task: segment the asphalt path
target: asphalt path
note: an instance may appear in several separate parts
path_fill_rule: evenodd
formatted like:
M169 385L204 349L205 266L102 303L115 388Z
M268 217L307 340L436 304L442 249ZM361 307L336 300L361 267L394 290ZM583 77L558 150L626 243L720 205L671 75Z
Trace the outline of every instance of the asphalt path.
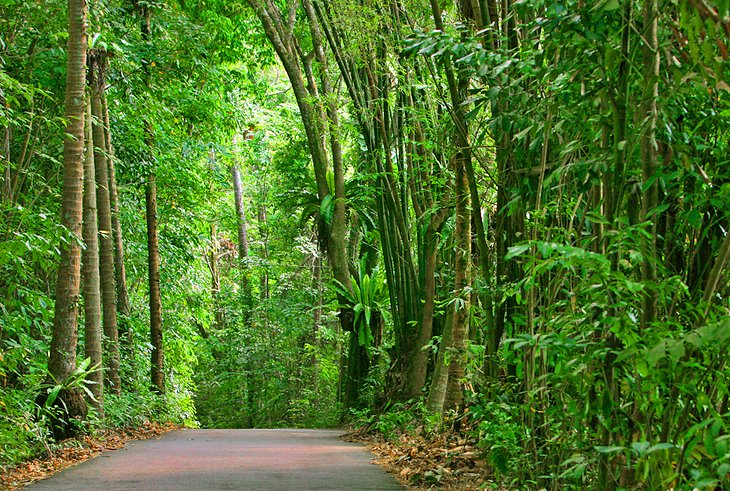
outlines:
M405 489L380 467L371 463L372 456L363 446L345 442L339 439L342 432L334 430L277 430L184 430L171 432L159 438L129 443L124 449L105 453L28 487L31 490L212 490L400 490Z

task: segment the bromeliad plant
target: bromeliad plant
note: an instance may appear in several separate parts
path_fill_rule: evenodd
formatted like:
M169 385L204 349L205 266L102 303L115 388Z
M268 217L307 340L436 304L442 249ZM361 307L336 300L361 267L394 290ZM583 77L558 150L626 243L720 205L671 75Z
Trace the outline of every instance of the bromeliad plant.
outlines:
M389 293L384 273L376 268L371 275L363 272L366 268L361 263L357 277L351 275L352 291L348 290L343 284L335 280L333 286L336 292L347 302L346 307L352 308L354 315L354 332L356 333L359 345L366 348L369 356L371 356L371 349L377 346L375 333L380 333L380 325L375 324L387 318L389 311Z

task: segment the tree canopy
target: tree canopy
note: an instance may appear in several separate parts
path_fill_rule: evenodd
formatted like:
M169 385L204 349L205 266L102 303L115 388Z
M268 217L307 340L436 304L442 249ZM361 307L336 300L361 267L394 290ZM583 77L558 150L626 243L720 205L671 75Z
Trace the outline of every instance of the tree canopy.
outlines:
M730 481L730 366L730 152L730 2L717 0L414 1L348 0L150 0L0 0L0 469L41 453L49 442L98 428L134 426L148 419L223 428L332 427L344 421L371 425L390 439L407 432L457 431L471 438L491 471L482 480L521 489L719 489Z

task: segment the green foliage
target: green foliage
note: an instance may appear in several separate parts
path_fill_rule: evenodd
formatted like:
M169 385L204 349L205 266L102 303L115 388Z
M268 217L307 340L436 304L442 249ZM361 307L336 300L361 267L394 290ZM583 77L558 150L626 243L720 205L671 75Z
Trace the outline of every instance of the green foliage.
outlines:
M351 409L350 412L353 422L359 425L365 425L382 434L384 438L394 441L404 434L410 434L421 433L425 435L431 435L443 429L443 419L441 415L428 410L422 400L417 401L409 401L405 403L396 403L390 404L379 413L374 413L366 409L361 410Z
M661 56L655 141L649 146L658 153L655 175L643 175L648 130L644 2L517 1L478 33L455 2L441 2L445 28L434 31L429 4L405 1L397 26L381 2L325 2L329 25L351 40L338 54L353 65L350 73L331 74L344 79L367 71L370 105L347 107L340 135L346 169L349 255L367 259L353 267L352 289L337 284L327 291L326 233L334 214L333 195L318 199L299 110L250 9L219 0L153 4L153 40L144 43L132 8L116 0L92 6L92 44L114 51L108 92L132 307L121 335L123 394L105 394L105 426L130 426L152 418L208 427L334 426L340 418L346 335L338 329L336 294L354 313L356 341L372 358L360 397L374 408L403 381L392 377L401 360L392 345L407 345L420 321L421 291L400 299L395 273L422 280L424 243L430 219L445 211L445 224L434 233L437 249L435 339L440 338L445 318L439 306L470 302L471 331L464 363L468 413L481 450L502 481L548 489L610 489L615 481L635 490L725 486L730 469L727 356L729 345L727 266L703 304L709 273L727 236L730 199L727 2L661 2L658 29ZM49 436L34 400L41 390L49 394L46 411L64 387L83 388L85 361L71 380L44 386L59 246L73 237L58 225L63 132L65 6L63 2L0 1L0 276L0 447L4 466L43 451ZM479 203L469 203L486 221L486 259L472 271L478 286L453 292L454 254L451 191L457 131L467 131ZM152 171L158 182L167 394L150 392L143 184ZM389 404L383 414L361 411L352 415L393 439L405 432L443 430L441 415L430 414L419 404ZM237 219L228 177L232 162L242 169L250 254L238 257ZM312 49L311 32L302 20L293 27L304 53ZM642 201L655 183L660 197L653 210L642 209ZM397 225L387 214L402 214L402 228L376 231L376 224ZM391 161L392 169L370 169L374 156ZM446 102L454 89L465 99L458 109ZM653 317L644 319L647 299L657 299ZM368 148L369 138L384 141L383 148ZM376 267L378 248L389 256ZM141 61L150 61L149 81Z
M104 405L105 414L104 426L112 428L133 428L138 427L149 421L164 422L173 421L179 423L189 423L176 414L176 407L168 403L163 396L154 393L148 389L141 388L138 392L126 392L120 395L109 394L105 396Z
M389 295L384 273L376 269L372 276L364 272L365 266L361 264L358 278L351 276L352 291L348 290L345 286L335 280L334 288L347 302L346 307L354 309L354 326L359 345L368 348L368 354L374 346L373 330L377 328L372 325L373 315L377 312L381 317L387 317L389 310Z
M46 449L50 436L47 427L40 421L35 418L36 409L34 401L37 392L29 390L4 390L0 398L0 469L10 466L25 459L32 458Z
M485 456L487 461L501 474L509 474L513 469L522 468L527 471L526 466L531 465L526 461L523 451L524 442L527 436L524 428L519 422L517 408L504 402L484 401L477 403L470 407L470 415L477 423L474 431L479 449Z

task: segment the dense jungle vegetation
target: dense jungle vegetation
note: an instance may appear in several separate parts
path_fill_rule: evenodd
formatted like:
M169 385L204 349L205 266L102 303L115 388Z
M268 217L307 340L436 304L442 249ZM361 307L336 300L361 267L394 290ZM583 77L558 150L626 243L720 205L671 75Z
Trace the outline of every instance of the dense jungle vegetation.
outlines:
M726 489L730 480L730 267L730 70L730 2L726 0L66 0L0 0L0 470L45 451L62 438L107 427L135 426L149 419L205 427L333 427L343 421L370 422L390 437L404 431L467 427L493 472L484 479L516 489Z

